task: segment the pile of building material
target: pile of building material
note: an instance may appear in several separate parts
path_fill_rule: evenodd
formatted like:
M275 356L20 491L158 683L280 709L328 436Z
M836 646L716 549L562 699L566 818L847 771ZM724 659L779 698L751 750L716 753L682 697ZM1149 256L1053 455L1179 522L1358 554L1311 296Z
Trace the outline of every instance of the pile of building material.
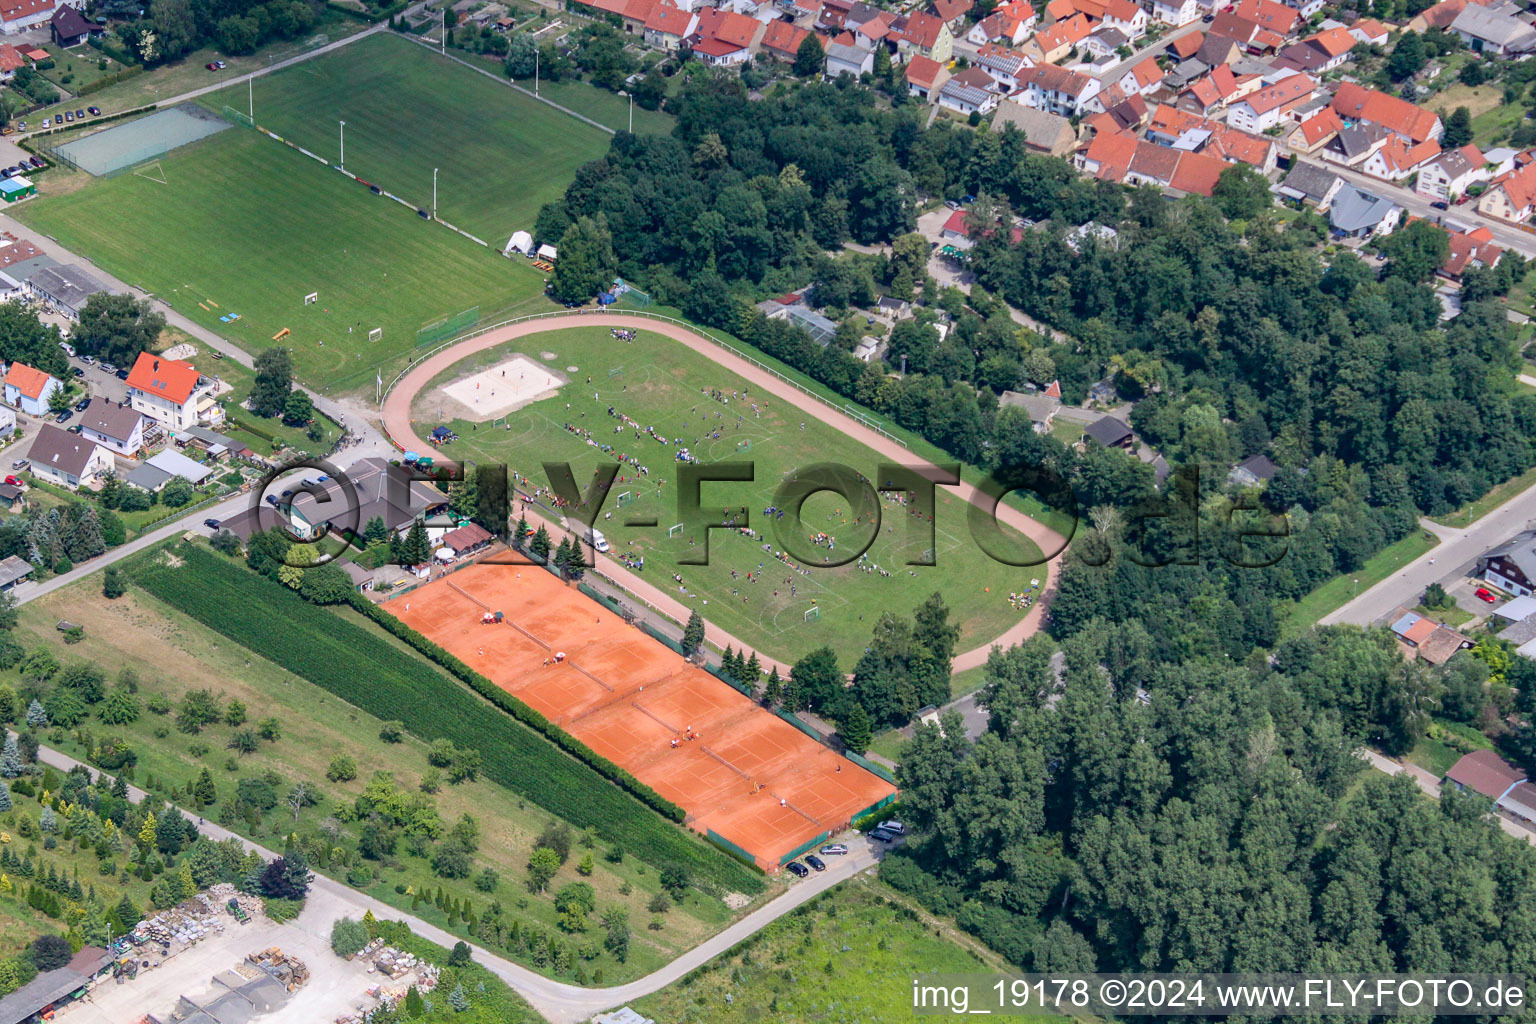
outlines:
M281 982L287 991L291 992L308 981L310 976L307 965L297 958L283 953L279 947L273 946L261 951L251 953L246 956L246 963L260 969Z
M195 898L140 922L134 929L134 935L141 940L158 942L166 948L168 954L173 954L191 946L209 936L221 933L224 929L223 915L206 907Z
M405 997L409 989L414 987L423 994L433 991L439 983L440 971L438 967L388 945L381 939L374 939L357 955L368 963L370 973L379 971L390 975L390 982L370 984L365 993L373 1002L367 1006L361 1005L354 1011L335 1018L335 1024L368 1024L381 1008L395 1009Z

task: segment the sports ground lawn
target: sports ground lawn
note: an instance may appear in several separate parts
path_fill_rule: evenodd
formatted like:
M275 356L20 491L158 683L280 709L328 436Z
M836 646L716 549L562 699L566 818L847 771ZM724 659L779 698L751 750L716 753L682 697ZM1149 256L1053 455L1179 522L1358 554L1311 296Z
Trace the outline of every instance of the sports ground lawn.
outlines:
M187 316L254 352L273 345L273 336L286 327L299 379L326 392L371 387L377 367L387 379L415 346L415 332L425 323L478 305L482 317L546 309L541 275L523 260L509 260L415 216L399 204L373 196L352 181L255 132L234 128L179 150L132 173L94 180L70 194L28 202L13 215L128 283L146 288ZM305 307L302 296L317 290L320 301ZM384 329L380 342L366 341L372 327ZM240 313L238 322L219 322L227 313Z
M339 155L340 121L345 121L345 166L349 171L425 209L432 206L434 168L438 169L438 216L500 248L517 229L532 230L540 207L561 195L578 167L606 152L610 135L402 37L380 34L255 81L256 123L334 162ZM204 97L199 101L216 110L227 104L244 113L248 94L242 84Z
M446 458L502 462L540 487L548 484L540 462L566 459L583 489L597 465L614 460L564 428L567 421L592 432L592 440L636 456L651 471L635 482L617 483L598 523L616 553L645 558L644 578L698 608L705 618L771 657L789 662L826 643L837 651L845 669L852 669L882 611L908 615L926 596L941 590L961 631L960 651L994 639L1022 616L1006 599L1043 572L995 563L975 545L969 536L965 503L942 491L935 518L935 566L910 568L903 563L928 548L901 505L883 501L880 535L866 554L890 576L849 566L795 572L762 549L765 542L782 551L774 532L789 519L768 523L763 513L784 477L815 462L838 462L873 478L878 460L871 450L772 396L756 394L724 405L702 392L714 389L741 391L746 383L698 353L659 335L642 332L632 345L613 340L605 328L572 328L525 338L477 355L442 373L418 398L414 412L420 437L454 411L434 393L436 387L520 353L564 371L578 366L557 396L535 401L494 424L447 419L461 439L443 448ZM697 556L703 537L666 534L678 522L675 449L625 427L607 413L609 405L668 439L677 438L701 461L750 460L756 465L754 483L705 483L701 501L706 510L748 505L756 540L733 531L711 530L708 566L681 565L680 559ZM810 498L803 509L805 532L826 531L838 542L840 556L858 541L859 528L845 522L848 503L831 493ZM625 520L655 518L657 527L625 527ZM765 565L762 583L745 580L760 564ZM820 621L804 621L813 601L820 610ZM1038 557L1037 549L1015 534L1022 550ZM618 495L631 493L632 503L619 508Z

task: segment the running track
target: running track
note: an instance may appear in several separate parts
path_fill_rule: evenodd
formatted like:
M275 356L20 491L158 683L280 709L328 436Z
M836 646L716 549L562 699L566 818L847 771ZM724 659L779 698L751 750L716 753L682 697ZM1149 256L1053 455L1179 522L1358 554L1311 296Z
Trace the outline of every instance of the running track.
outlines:
M386 435L402 450L429 451L430 444L416 434L410 411L416 395L438 374L473 354L522 337L572 327L616 327L650 331L671 338L793 406L838 429L884 457L901 464L914 462L911 452L844 413L799 390L700 335L681 326L664 321L618 314L572 314L570 322L563 316L520 322L468 340L435 354L413 367L387 395L381 414ZM992 646L1014 646L1038 632L1044 609L1054 589L1049 567L1037 568L1047 577L1042 600L1000 637L954 657L952 671L957 673L985 664ZM605 557L601 572L677 622L685 622L694 609L633 573L612 557ZM1055 531L1011 506L999 505L996 518L1026 535L1043 551L1056 551L1065 545L1065 539ZM709 623L706 637L719 648L757 649ZM951 490L966 501L985 507L988 499L972 484L962 483ZM777 666L783 675L791 667L759 656L765 670ZM543 517L529 516L535 522Z

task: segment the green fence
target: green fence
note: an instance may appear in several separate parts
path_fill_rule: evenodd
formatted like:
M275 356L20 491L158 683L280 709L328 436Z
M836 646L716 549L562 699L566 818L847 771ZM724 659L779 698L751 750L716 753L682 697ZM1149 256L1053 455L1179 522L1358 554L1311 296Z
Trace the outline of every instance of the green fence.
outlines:
M897 780L893 774L886 768L869 760L862 756L851 752L846 752L845 756L856 764L883 779L894 784Z
M479 321L479 307L475 306L462 312L427 325L418 330L417 341L418 346L431 345L447 340L472 327Z
M749 865L756 867L756 859L745 850L711 829L706 831L706 838L728 853L742 860Z
M891 804L897 799L896 794L890 794L881 800L858 812L852 816L851 821L856 822L867 815L877 812Z
M642 628L645 633L680 655L687 656L680 644L647 622L643 622Z
M609 597L600 593L585 583L578 583L577 588L579 592L600 604L612 612L621 616L625 616L625 610L615 601Z
M829 839L833 833L827 831L813 838L794 850L781 857L779 862L781 866L786 864Z
M754 692L750 688L739 682L733 677L723 673L716 667L706 665L706 671L713 676L734 689L750 697L754 696Z
M793 715L780 709L774 709L774 714L798 729L819 743L825 742L821 735L805 723Z

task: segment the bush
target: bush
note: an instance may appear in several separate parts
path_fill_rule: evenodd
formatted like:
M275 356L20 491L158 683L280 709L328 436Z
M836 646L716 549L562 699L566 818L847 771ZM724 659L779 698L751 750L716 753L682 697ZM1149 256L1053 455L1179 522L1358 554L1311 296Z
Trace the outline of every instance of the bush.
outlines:
M499 874L494 869L486 867L474 875L474 885L477 890L487 893L493 893L499 885Z
M365 946L369 940L366 928L361 922L351 918L341 918L333 924L331 935L331 946L336 955L346 958L353 956Z
M45 933L34 940L29 949L30 958L40 972L45 972L55 970L66 965L73 956L74 952L68 940L61 936Z
M337 755L331 760L326 772L327 779L334 782L344 782L356 779L358 774L358 770L354 759L347 755Z

